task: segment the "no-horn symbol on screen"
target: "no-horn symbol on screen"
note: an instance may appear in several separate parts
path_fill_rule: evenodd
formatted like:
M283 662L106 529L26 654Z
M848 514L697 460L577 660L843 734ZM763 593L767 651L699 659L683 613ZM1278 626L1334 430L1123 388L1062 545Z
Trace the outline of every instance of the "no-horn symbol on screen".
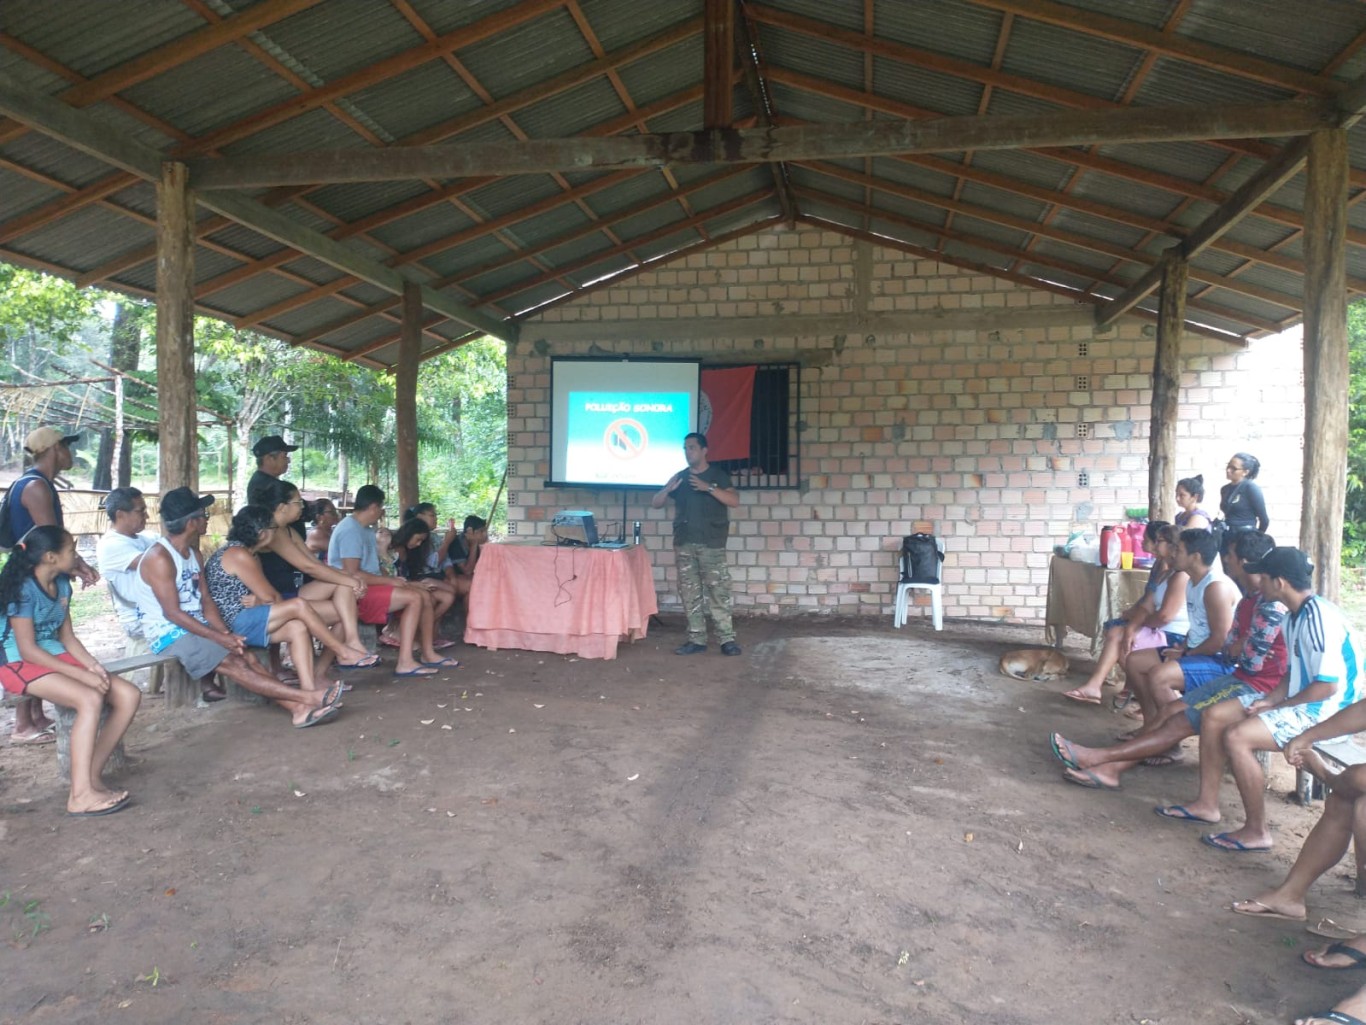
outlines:
M607 451L616 458L622 460L630 460L638 457L648 446L649 439L647 430L639 421L629 418L618 418L610 423L604 432L603 443Z

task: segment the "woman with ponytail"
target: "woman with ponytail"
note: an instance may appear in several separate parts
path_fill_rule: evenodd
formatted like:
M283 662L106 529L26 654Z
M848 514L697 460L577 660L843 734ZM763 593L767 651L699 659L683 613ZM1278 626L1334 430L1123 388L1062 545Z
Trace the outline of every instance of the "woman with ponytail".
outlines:
M76 710L70 737L71 785L67 805L69 815L96 816L121 811L130 799L126 791L111 791L103 785L102 770L136 714L142 694L133 684L119 677L111 677L76 638L68 610L72 592L70 575L78 565L74 537L59 526L44 525L31 528L16 545L0 573L0 607L6 617L0 635L6 664L0 665L0 685L7 693L32 697ZM111 710L101 729L100 716L106 703Z

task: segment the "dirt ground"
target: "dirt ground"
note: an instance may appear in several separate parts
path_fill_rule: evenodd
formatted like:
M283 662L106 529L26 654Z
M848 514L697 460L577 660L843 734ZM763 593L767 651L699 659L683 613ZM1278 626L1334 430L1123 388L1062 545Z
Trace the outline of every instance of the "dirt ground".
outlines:
M1351 990L1353 975L1311 970L1297 958L1314 939L1293 923L1246 920L1221 908L1281 878L1317 814L1290 803L1291 772L1279 763L1269 804L1278 842L1272 855L1226 855L1197 844L1198 828L1155 819L1154 803L1193 795L1193 767L1136 770L1118 795L1065 786L1045 742L1052 728L1091 742L1124 728L1115 713L1062 701L1062 685L1012 682L995 671L1001 652L1039 642L1038 629L911 625L822 619L741 621L744 658L674 657L681 624L669 616L611 663L525 652L458 649L465 665L430 682L400 684L379 670L358 674L338 722L296 733L282 712L232 703L173 711L148 698L127 743L138 762L118 782L134 792L137 806L107 819L67 819L52 750L0 747L0 978L0 1021L31 1023L678 1023L978 1023L982 1025L1223 1025L1286 1022ZM1311 916L1366 926L1345 862L1311 893ZM1226 785L1225 818L1238 814L1232 784ZM1073 686L1088 663L1073 647Z

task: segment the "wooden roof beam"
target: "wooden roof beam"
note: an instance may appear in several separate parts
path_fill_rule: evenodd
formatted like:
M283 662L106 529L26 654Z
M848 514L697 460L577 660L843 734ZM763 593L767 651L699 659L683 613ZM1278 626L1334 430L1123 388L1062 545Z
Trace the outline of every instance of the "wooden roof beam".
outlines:
M1122 19L1047 0L969 0L975 4L1140 49L1147 49L1163 55L1240 77L1262 82L1291 91L1316 95L1332 95L1344 89L1343 82L1193 39L1179 37L1128 19Z
M951 117L934 120L723 130L596 139L577 138L362 150L349 149L235 158L197 158L189 161L192 180L200 191L311 183L398 180L660 167L687 164L727 164L959 151L970 149L1002 149L1302 135L1341 123L1331 101L1255 105L1152 107L1021 115Z
M49 96L25 88L8 75L0 74L0 112L93 156L152 182L161 180L162 155L83 112L74 109ZM397 272L257 202L239 196L209 193L195 196L200 205L392 293L401 295L404 279ZM516 327L474 310L432 289L423 288L423 305L452 319L504 339L516 338Z
M704 0L704 45L703 68L704 102L704 127L708 129L730 128L732 121L736 27L736 0Z

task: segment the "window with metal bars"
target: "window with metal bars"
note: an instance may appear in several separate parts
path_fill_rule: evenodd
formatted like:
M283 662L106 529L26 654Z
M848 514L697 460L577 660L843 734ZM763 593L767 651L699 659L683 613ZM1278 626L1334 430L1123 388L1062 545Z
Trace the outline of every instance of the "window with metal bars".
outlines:
M731 475L737 486L748 489L782 490L799 488L801 482L799 425L801 417L800 386L801 367L799 363L760 364L756 367L751 414L750 451L747 458L713 461ZM720 369L734 364L706 364L702 369Z

